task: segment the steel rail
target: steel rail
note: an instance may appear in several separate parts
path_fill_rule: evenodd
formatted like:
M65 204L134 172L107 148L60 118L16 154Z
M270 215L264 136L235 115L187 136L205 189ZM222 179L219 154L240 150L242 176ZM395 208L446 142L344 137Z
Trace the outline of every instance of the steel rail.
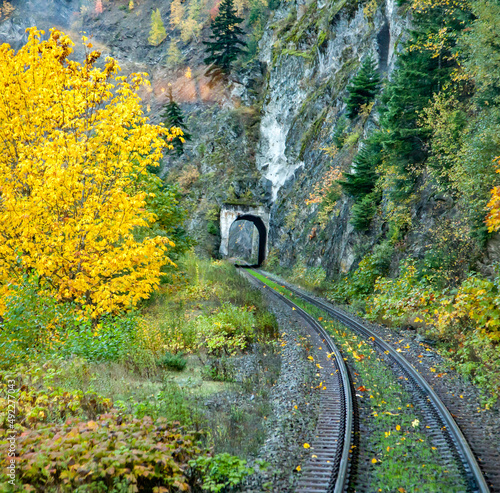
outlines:
M324 310L345 325L367 338L373 338L373 342L396 362L424 393L443 421L448 432L451 436L453 444L462 463L471 491L482 493L491 493L479 465L465 437L449 411L436 393L428 383L410 363L376 333L353 318L332 307L330 304L312 297L280 279L278 281L286 286L286 288L300 298ZM259 270L255 270L262 275L274 278L272 274Z
M330 353L333 353L339 371L341 387L341 402L345 419L344 423L339 423L344 432L341 433L342 445L340 448L336 443L336 460L332 461L334 464L334 469L331 476L328 480L326 490L322 490L315 487L308 487L303 485L298 491L301 493L323 491L327 493L343 493L347 490L349 478L351 459L351 447L354 437L354 410L352 385L348 369L341 353L330 336L317 320L300 307L274 289L269 289L269 292L281 301L295 310L318 334ZM255 269L245 267L242 271L254 280L266 286L267 285L248 272Z

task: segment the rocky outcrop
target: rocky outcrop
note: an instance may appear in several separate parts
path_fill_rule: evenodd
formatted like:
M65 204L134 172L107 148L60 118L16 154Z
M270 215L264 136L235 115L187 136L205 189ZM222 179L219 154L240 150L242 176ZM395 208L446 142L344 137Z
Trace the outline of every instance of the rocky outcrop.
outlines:
M393 68L398 45L408 21L403 9L396 6L393 0L384 3L339 1L298 3L293 5L284 2L275 14L261 43L261 59L267 66L269 74L266 87L260 128L261 132L257 162L264 178L270 182L273 190L271 217L270 246L283 264L292 265L300 257L310 265L321 266L330 274L349 271L376 240L379 232L374 231L368 236L355 233L349 222L351 202L341 198L325 217L318 217L318 206L312 205L306 206L306 202L331 165L348 170L359 141L376 123L371 116L345 129L348 143L333 157L334 136L346 122L344 118L346 86L363 58L370 53L378 58L380 71L387 78Z

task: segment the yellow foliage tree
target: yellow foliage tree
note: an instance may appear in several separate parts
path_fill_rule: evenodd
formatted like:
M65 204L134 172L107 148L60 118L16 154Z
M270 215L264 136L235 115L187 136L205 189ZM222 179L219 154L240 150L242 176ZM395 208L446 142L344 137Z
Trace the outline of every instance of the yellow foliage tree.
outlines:
M491 191L491 198L487 206L490 211L486 218L486 224L488 227L488 231L491 232L500 230L500 187L494 187ZM498 165L500 165L500 156L495 159ZM500 168L497 169L497 173L500 173Z
M10 2L6 1L4 1L2 5L0 7L0 21L2 21L6 19L12 14L15 9Z
M184 14L184 7L181 0L173 0L171 4L171 9L170 22L173 27L175 27L180 24L183 18Z
M163 42L167 35L161 16L160 9L155 9L157 10L152 12L151 25L151 29L150 34L148 40L151 45L157 46Z
M202 23L199 23L194 19L189 16L187 20L182 21L180 25L181 33L181 37L182 41L187 42L194 38L196 41L200 34L203 27Z
M157 166L165 144L162 135L170 140L182 131L149 124L143 113L137 90L146 83L144 74L132 74L129 78L116 76L120 69L115 60L108 58L102 70L93 66L101 53L95 51L89 52L83 65L68 59L74 44L65 34L53 29L48 41L41 41L42 32L30 27L28 43L16 53L7 43L0 46L0 299L4 298L12 284L17 284L25 273L36 273L60 301L73 301L93 317L131 307L148 296L159 283L161 267L171 261L166 255L170 240L158 236L135 240L134 232L155 223L155 214L146 211L147 193L141 183L148 183L146 166Z

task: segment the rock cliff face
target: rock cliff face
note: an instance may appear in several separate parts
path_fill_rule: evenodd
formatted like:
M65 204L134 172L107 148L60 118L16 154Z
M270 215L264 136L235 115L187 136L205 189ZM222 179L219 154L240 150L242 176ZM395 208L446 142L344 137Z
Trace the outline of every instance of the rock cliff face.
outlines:
M134 10L128 9L128 1L103 0L104 12L96 13L94 1L85 0L16 0L14 15L0 23L0 40L18 48L25 40L24 28L34 25L46 29L56 26L78 39L78 31L86 31L103 54L116 57L126 72L141 70L151 74L152 89L142 95L156 121L165 100L169 83L186 114L193 138L182 158L166 157L161 174L179 182L191 211L190 227L201 248L213 254L218 251L218 213L224 201L260 204L271 208L269 251L284 265L292 265L301 258L309 265L321 266L331 275L351 269L380 234L379 225L368 235L355 233L349 223L351 202L341 197L330 210L319 213L318 204L305 205L332 165L347 170L363 136L376 124L372 111L354 125L344 118L346 86L365 56L373 54L384 77L390 76L400 40L408 24L404 9L396 6L395 0L339 0L283 1L271 12L260 41L258 55L238 68L229 85L211 84L204 74L202 45L196 39L179 43L182 61L169 67L167 61L167 44L175 37L175 30L170 29L167 41L156 47L148 46L147 40L152 9L160 8L167 29L170 16L170 1L160 4L152 0L136 1ZM344 144L338 152L334 145L336 135L344 135ZM206 36L209 30L206 24L199 36Z
M370 240L355 233L348 223L351 203L345 199L339 201L326 217L318 217L318 206L304 204L331 165L347 169L360 139L374 123L370 116L355 128L339 128L347 123L343 117L347 82L359 66L360 60L370 53L378 59L380 71L387 77L393 66L398 43L408 22L402 10L395 7L394 1L389 0L385 3L364 3L341 1L282 4L269 25L262 43L268 45L261 50L261 60L266 64L269 73L262 112L259 152L257 156L257 165L264 178L271 182L273 193L270 237L271 247L282 262L293 264L301 256L309 265L322 266L330 274L348 271L359 257L361 250L370 244ZM349 144L334 155L334 134L343 132L349 133Z

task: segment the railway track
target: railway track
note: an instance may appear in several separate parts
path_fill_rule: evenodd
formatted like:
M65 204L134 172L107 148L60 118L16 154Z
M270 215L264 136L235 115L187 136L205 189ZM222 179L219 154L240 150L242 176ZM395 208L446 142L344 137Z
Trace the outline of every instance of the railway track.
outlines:
M426 421L430 436L434 444L440 451L443 461L457 464L467 486L467 492L489 493L490 489L484 477L480 467L468 443L459 427L448 410L439 397L425 380L406 359L399 354L392 346L388 344L376 333L365 326L355 319L331 306L330 304L315 298L280 279L275 279L297 297L319 308L333 317L360 336L365 340L370 339L375 346L395 373L403 378L407 388L415 398L415 402ZM252 269L260 274L273 279L273 275L256 269Z
M329 335L315 319L292 301L273 290L268 290L271 295L290 307L303 319L313 332L317 343L321 345L322 351L316 358L317 364L322 371L321 376L323 387L321 391L320 409L314 439L310 445L311 453L306 464L302 467L300 479L295 493L344 493L348 488L349 478L355 466L355 456L353 444L356 424L356 411L351 380L348 369L341 353ZM241 271L255 284L262 288L267 286L243 270Z

